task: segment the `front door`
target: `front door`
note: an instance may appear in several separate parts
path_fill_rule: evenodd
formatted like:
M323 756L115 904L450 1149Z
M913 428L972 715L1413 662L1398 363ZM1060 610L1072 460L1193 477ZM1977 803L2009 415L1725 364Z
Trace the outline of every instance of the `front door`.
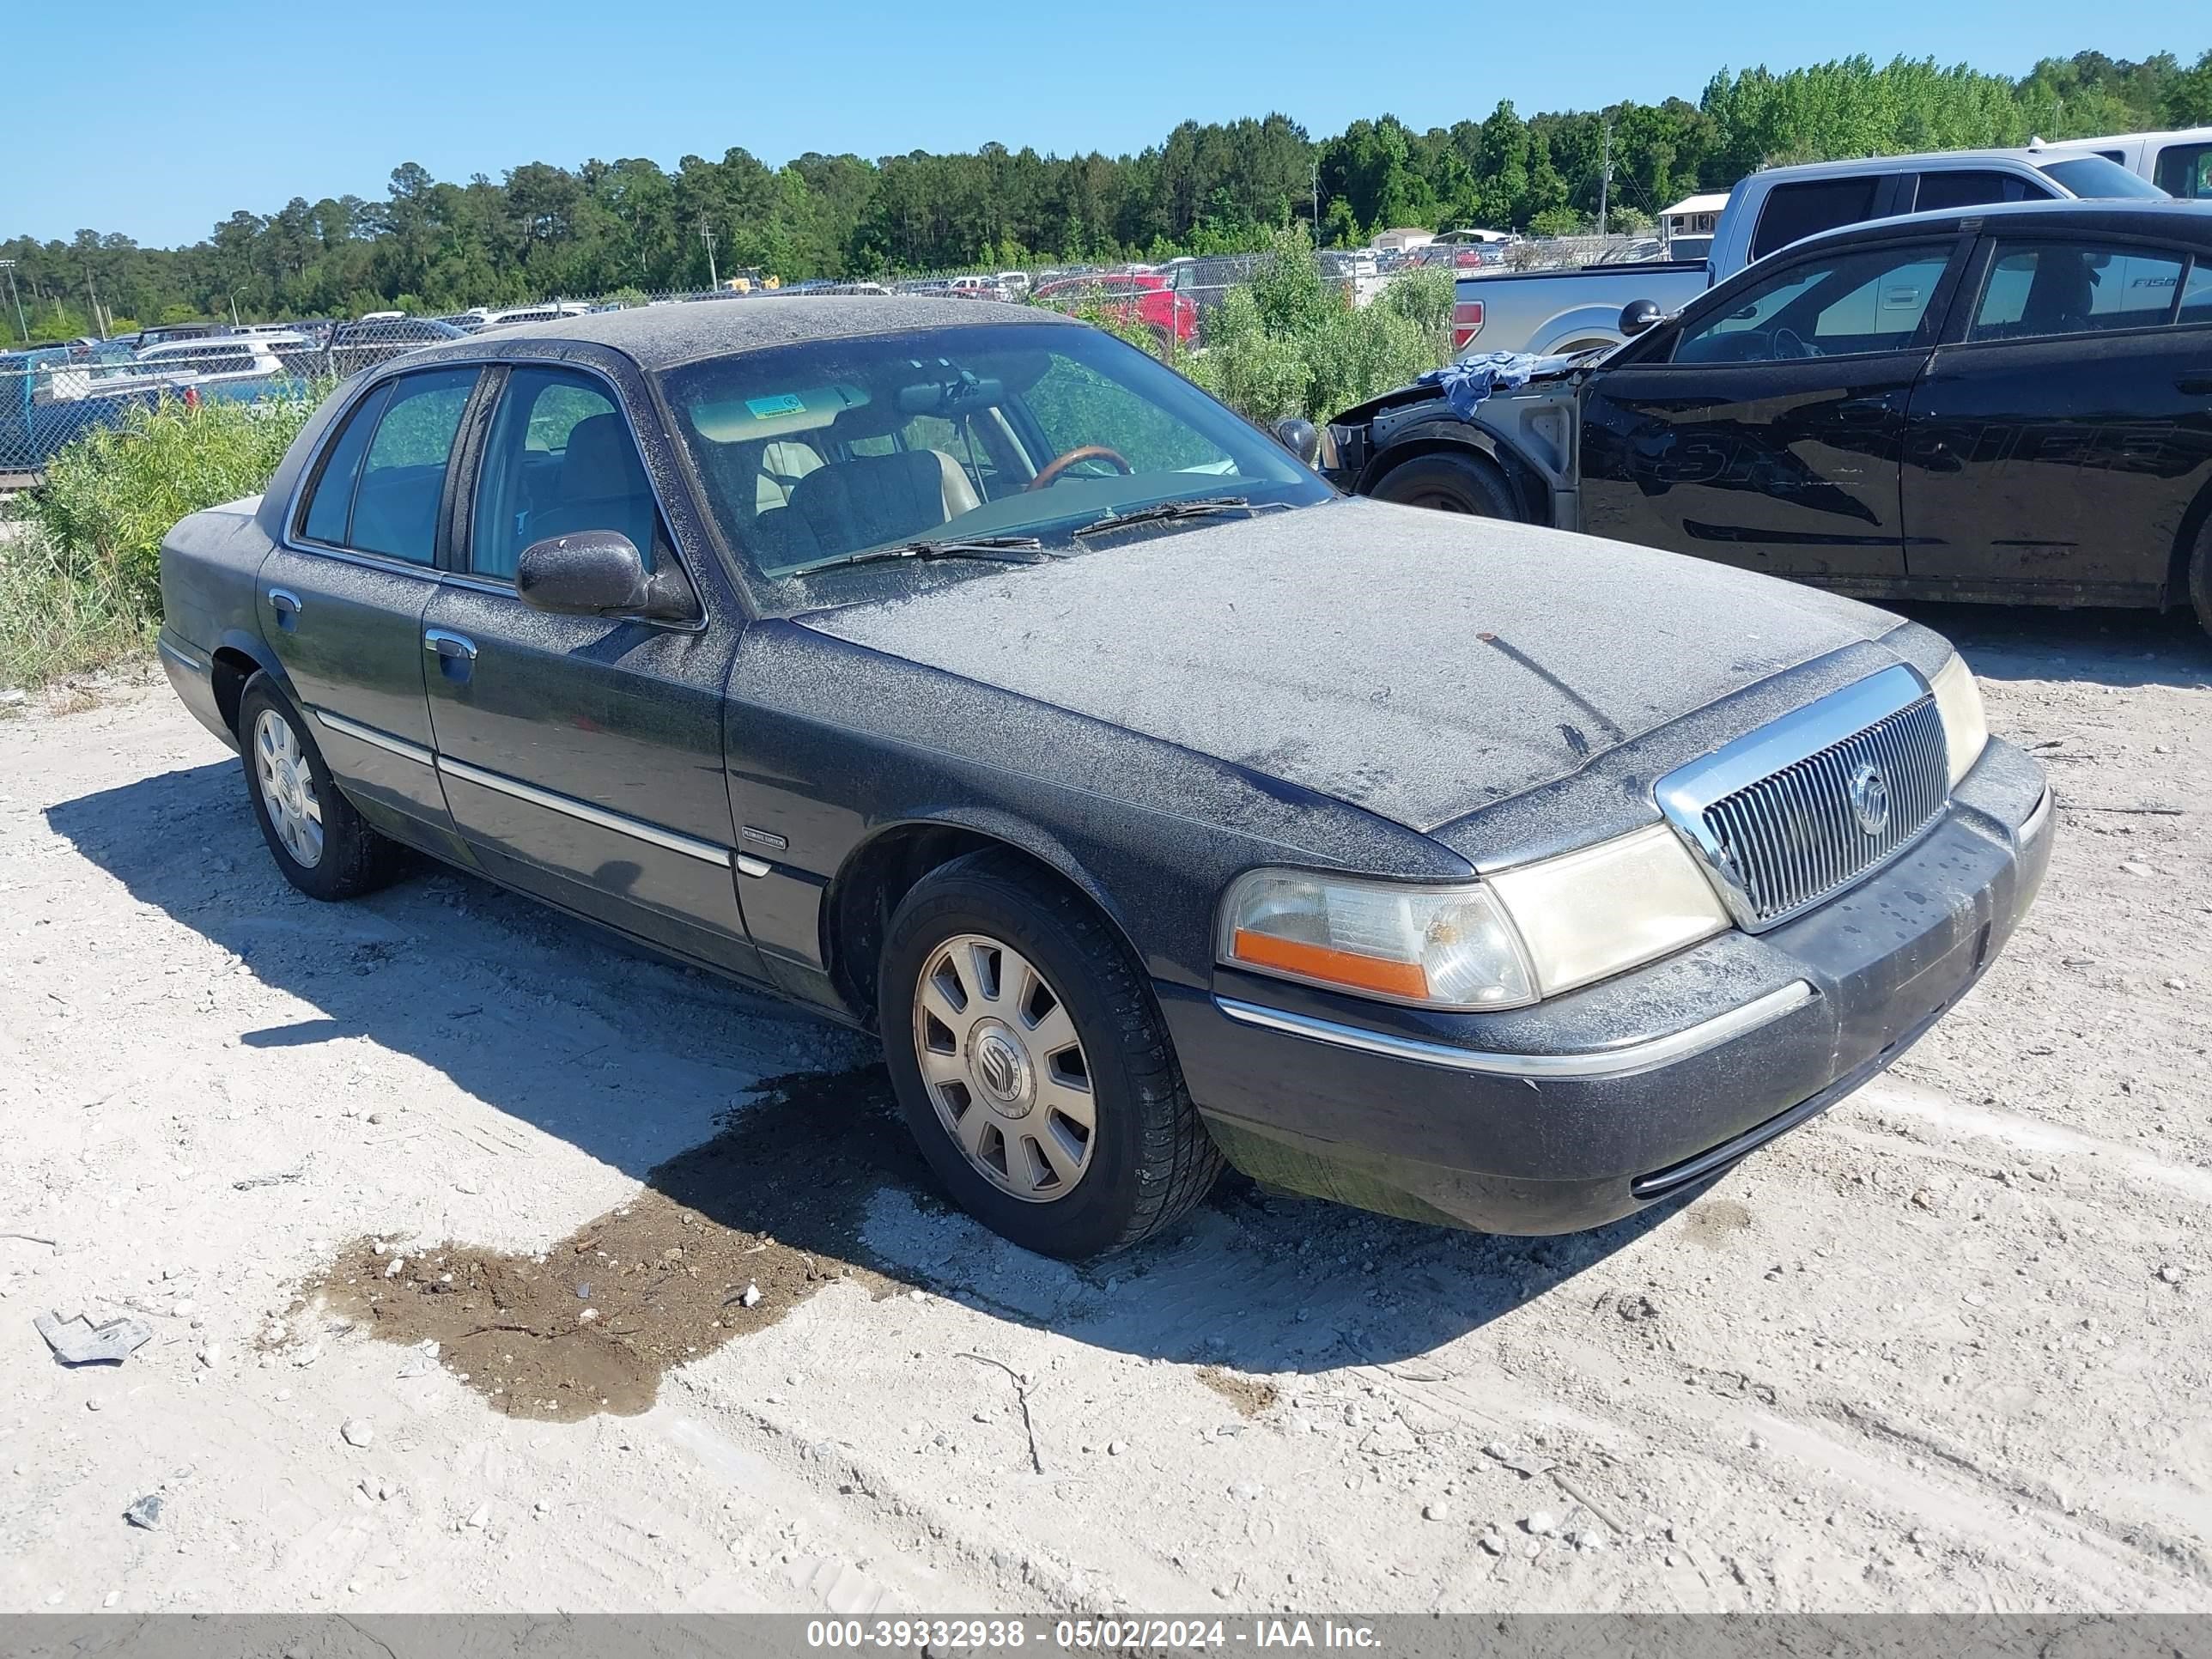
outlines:
M262 565L255 594L261 631L282 664L332 772L369 817L394 812L442 830L450 822L434 769L420 637L422 617L435 588L449 458L479 371L472 367L407 374L374 386L337 425L312 469L293 523Z
M1581 434L1581 528L1589 532L1680 551L1771 574L1839 581L1897 579L1905 572L1898 498L1898 459L1911 390L1927 362L1953 247L1948 240L1810 254L1697 303L1662 337L1595 374L1583 390Z
M424 611L416 655L426 665L439 771L457 829L484 867L500 879L707 963L752 978L763 976L738 910L733 829L723 762L721 705L738 626L728 616L692 625L548 614L525 606L513 586L520 551L540 538L592 530L621 531L653 562L675 558L634 439L610 384L580 370L531 365L509 370L485 438L465 542L466 573L449 577Z
M1966 589L2027 583L2076 599L2147 602L2162 592L2185 519L2212 469L2212 270L2179 249L2039 229L1993 238L1980 258L1978 289L1911 399L1902 488L1911 575Z

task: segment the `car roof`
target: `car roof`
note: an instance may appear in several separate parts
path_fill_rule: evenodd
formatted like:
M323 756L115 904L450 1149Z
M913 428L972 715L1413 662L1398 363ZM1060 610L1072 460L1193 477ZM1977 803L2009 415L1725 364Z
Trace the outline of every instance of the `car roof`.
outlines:
M1972 222L1996 221L2011 231L2042 228L2155 236L2212 250L2212 204L2179 200L2094 199L2003 203L1941 210L1864 222L1813 235L1789 246L1793 252L1813 247L1878 242L1923 230L1956 231Z
M1922 169L1985 165L1993 161L2008 160L2030 167L2045 152L2016 149L1993 148L1872 156L1766 168L1747 176L1746 181L1792 181L1807 178L1826 178L1909 168Z
M972 301L910 295L816 295L768 294L726 301L585 313L514 326L431 348L419 362L442 355L497 354L534 342L572 342L597 344L621 352L647 370L659 370L706 358L820 341L904 334L1010 321L1073 326L1083 325L1048 310L1023 310L1015 316L1002 315L1003 307L979 307Z

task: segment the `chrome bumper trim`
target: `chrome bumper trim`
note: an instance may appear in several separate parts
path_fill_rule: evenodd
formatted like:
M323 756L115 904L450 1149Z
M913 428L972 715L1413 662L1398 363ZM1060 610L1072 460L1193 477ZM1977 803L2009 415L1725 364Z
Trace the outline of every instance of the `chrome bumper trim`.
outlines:
M329 729L387 752L426 766L433 763L434 757L429 750L319 708L312 708L310 711L318 723Z
M188 671L196 674L206 672L209 665L206 662L194 659L191 655L170 643L166 638L157 640L157 647L161 653L169 658Z
M1401 1037L1217 996L1215 1005L1226 1017L1239 1023L1389 1058L1467 1073L1544 1080L1607 1078L1670 1064L1717 1047L1778 1018L1813 1000L1816 994L1810 982L1799 980L1686 1030L1661 1037L1603 1050L1553 1055L1492 1053Z
M732 864L732 850L523 783L516 780L439 755L434 762L440 773L674 852L726 868Z
M2015 843L2023 847L2048 828L2055 803L2054 793L2046 786L2038 804L2021 823L2015 833Z

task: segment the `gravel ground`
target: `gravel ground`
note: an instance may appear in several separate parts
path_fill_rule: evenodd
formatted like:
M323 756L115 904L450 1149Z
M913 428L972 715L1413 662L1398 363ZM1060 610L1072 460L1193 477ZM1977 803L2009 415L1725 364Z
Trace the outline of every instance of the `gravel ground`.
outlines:
M1027 1258L940 1204L885 1111L883 1073L858 1040L653 962L470 878L429 871L359 905L318 907L282 884L252 828L235 764L158 685L108 683L0 716L0 1608L170 1610L1107 1608L2212 1610L2212 1246L2206 982L2212 980L2212 646L2179 618L1939 613L1984 676L1993 726L2043 756L2062 793L2058 844L2042 902L1978 992L1890 1074L1682 1206L1573 1239L1491 1240L1224 1187L1170 1241L1090 1269ZM122 1366L64 1370L31 1326L44 1310L143 1319L154 1338Z

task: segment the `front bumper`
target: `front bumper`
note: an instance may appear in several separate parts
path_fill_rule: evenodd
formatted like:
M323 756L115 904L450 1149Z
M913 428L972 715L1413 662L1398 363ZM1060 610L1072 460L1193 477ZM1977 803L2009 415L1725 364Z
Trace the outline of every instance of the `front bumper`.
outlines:
M1758 936L1730 932L1653 965L1522 1011L1475 1017L1399 1009L1222 968L1212 994L1162 987L1162 1001L1193 1097L1229 1159L1256 1180L1374 1210L1504 1233L1553 1234L1605 1224L1707 1179L1755 1148L1808 1119L1890 1064L1978 981L2034 896L2048 864L2053 812L2040 768L2015 749L1993 739L1936 827L1893 864L1794 922Z

